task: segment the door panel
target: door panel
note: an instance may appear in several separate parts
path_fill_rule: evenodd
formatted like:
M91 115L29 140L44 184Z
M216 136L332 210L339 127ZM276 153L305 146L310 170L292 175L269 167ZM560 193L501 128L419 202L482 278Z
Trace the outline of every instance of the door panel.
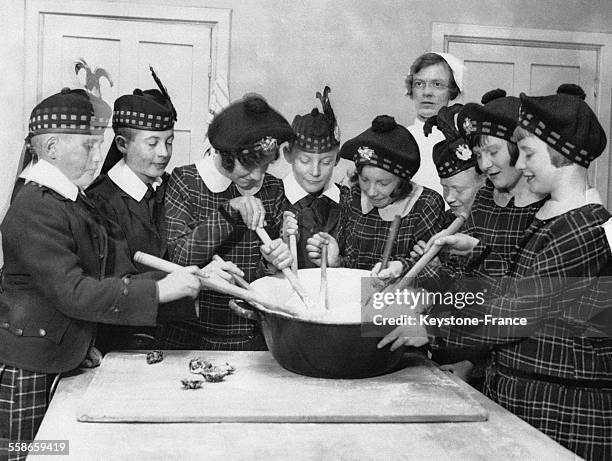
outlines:
M485 61L466 60L465 63L469 73L465 74L469 77L463 80L465 88L463 98L463 102L480 102L481 97L485 88L489 89L502 88L511 93L514 89L514 63Z
M531 64L530 81L530 88L528 94L537 95L553 94L561 83L570 82L581 82L581 69L577 66L567 66L559 65L555 66L542 64Z

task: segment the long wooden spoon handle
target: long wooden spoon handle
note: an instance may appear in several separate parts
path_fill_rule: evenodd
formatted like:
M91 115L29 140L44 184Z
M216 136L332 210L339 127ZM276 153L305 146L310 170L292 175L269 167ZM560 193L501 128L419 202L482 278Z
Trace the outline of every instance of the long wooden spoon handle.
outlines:
M273 310L284 312L290 312L287 308L279 304L275 303L255 290L248 290L238 287L216 277L206 277L200 274L198 277L201 281L202 286L223 293L252 302L257 303ZM134 261L152 268L158 270L169 273L174 272L182 268L182 266L146 253L140 252L136 252L134 256Z
M304 304L309 308L314 307L313 303L309 298L304 288L299 281L297 277L291 270L288 266L287 268L282 269L282 272L285 276L291 285L294 290L298 295ZM256 229L256 233L265 245L270 244L272 240L267 232L264 228L260 227Z
M380 270L386 269L392 252L394 243L398 233L401 221L401 215L396 215L390 227L388 232L382 257Z

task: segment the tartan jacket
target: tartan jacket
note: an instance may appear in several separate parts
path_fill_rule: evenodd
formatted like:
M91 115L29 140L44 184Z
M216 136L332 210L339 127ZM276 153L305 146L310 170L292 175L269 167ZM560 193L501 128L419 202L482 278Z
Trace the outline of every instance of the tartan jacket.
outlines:
M516 246L521 240L526 230L532 222L536 213L542 206L548 197L522 207L516 206L513 197L506 206L496 205L494 198L494 186L488 181L479 191L465 226L465 233L477 237L480 241L467 264L472 267L479 267L480 272L493 276L501 276L507 273L509 269L509 264L516 252Z
M508 273L510 263L517 250L517 246L534 217L546 199L535 202L523 207L516 206L513 199L505 206L499 206L494 199L494 188L491 182L487 181L485 185L478 191L467 219L460 232L478 238L479 242L472 252L469 258L450 255L444 252L443 265L433 268L427 266L418 277L419 284L427 288L432 284L437 289L452 284L453 280L466 275L484 277L501 277Z
M163 231L167 241L169 260L182 265L196 265L203 266L209 263L215 254L236 264L245 274L245 279L250 282L264 275L263 258L260 251L261 242L256 233L245 226L238 212L228 206L231 199L242 196L234 183L221 192L217 193L211 191L198 172L196 165L189 165L175 168L171 175L166 193L166 213L163 222ZM253 334L256 329L256 324L233 313L228 306L229 296L209 290L201 290L199 297L199 318L188 322L193 328L211 336L222 337L226 336L245 337ZM254 196L261 199L266 211L266 222L272 226L266 228L272 239L278 238L279 228L273 224L279 220L274 218L281 214L281 205L283 197L283 186L281 180L266 173L261 189Z
M358 269L371 270L377 262L381 260L388 232L392 222L383 220L380 216L378 209L374 208L366 214L362 214L361 201L361 191L356 184L348 192L344 192L341 199L341 220L338 241L344 266ZM440 195L424 186L420 196L416 201L410 211L402 218L397 238L391 256L390 260L407 260L410 256L410 252L419 240L428 241L431 236L442 230L442 225L444 221L444 202Z
M498 318L525 318L528 325L514 328L490 325L483 325L477 328L465 328L458 326L443 327L437 334L444 336L446 343L456 346L480 344L494 345L494 363L513 369L566 379L600 380L604 378L610 380L612 376L612 341L609 337L609 325L604 324L612 291L612 254L601 225L610 219L610 214L602 205L590 204L546 220L534 219L518 246L507 277L487 286L491 293L483 306L466 306L461 310L451 309L453 316L482 317L485 313ZM467 290L459 282L454 290Z
M35 372L58 373L76 368L83 360L95 334L96 322L129 325L155 325L158 311L157 287L154 280L126 276L136 271L127 254L126 242L116 242L109 238L101 217L91 203L80 194L75 202L46 187L30 182L22 187L9 209L1 227L5 263L3 272L0 317L0 362L12 366ZM105 277L109 267L116 273L125 277Z

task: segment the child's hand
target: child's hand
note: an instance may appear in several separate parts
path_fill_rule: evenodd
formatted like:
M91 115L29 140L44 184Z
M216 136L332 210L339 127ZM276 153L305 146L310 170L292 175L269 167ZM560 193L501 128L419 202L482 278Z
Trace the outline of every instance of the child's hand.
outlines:
M199 294L200 288L200 280L197 275L201 269L196 266L188 266L169 274L157 282L158 290L159 302L164 303L176 300L185 297L195 298Z
M90 346L86 356L82 363L78 366L81 368L91 368L98 367L102 360L102 353L98 349L93 346Z
M371 277L376 277L384 281L395 279L399 277L403 271L403 263L400 261L390 261L387 267L381 271L380 268L382 263L378 262L371 271Z
M469 255L473 249L480 241L474 237L461 233L456 233L456 234L439 238L438 238L433 242L442 246L445 245L449 247L452 254L455 254L463 256Z
M307 240L306 251L309 259L319 266L321 265L321 259L322 247L326 244L328 245L327 252L327 261L328 267L338 267L340 264L339 247L337 241L330 234L323 232L319 232Z
M249 229L254 230L265 225L265 210L263 204L259 198L252 196L242 196L231 199L229 202L230 207L239 212L245 224Z
M283 222L282 226L281 235L284 241L288 242L290 235L295 235L297 239L298 233L298 222L295 214L290 211L285 211L283 214Z
M414 246L412 251L410 253L410 259L415 262L423 255L427 246L427 243L422 240L419 240Z
M409 261L413 264L424 254L426 250L433 245L427 245L427 243L420 239L414 246L412 251L410 253L410 257ZM427 265L431 267L436 267L441 265L440 259L436 255Z
M279 238L272 241L267 245L261 245L261 252L264 258L279 270L283 270L283 269L291 266L293 259L288 245Z
M417 320L416 325L405 325L397 327L383 338L376 346L380 349L391 343L392 343L390 350L393 351L404 345L418 347L428 343L427 333L424 327Z
M238 268L234 263L227 261L218 261L214 260L200 270L200 274L206 278L214 277L218 277L233 284L233 279L232 274L244 277L243 271Z

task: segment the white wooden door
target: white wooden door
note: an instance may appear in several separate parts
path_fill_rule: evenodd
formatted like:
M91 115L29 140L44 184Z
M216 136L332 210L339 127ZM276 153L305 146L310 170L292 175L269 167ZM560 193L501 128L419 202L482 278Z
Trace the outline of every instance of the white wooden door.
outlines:
M597 81L597 54L595 50L548 48L540 48L529 46L512 46L497 44L450 42L448 52L454 55L463 57L467 71L466 87L463 100L467 102L479 102L484 92L497 88L505 89L508 94L518 96L522 91L531 96L553 94L561 83L575 83L580 85L587 95L586 102L593 106L595 99L595 88Z
M157 88L149 70L149 64L153 67L168 90L178 114L172 160L169 167L191 163L200 158L206 129L211 80L216 75L227 77L227 66L219 62L229 51L229 33L227 37L227 52L218 52L224 42L219 39L219 21L224 19L227 34L229 31L229 12L221 17L219 11L208 14L211 10L203 8L181 8L159 5L144 9L128 5L103 2L65 2L61 8L56 3L34 0L27 5L36 11L28 13L32 17L30 24L38 33L35 62L39 63L36 69L36 99L58 92L63 86L82 87L84 82L84 70L77 76L74 62L81 57L93 68L104 68L112 76L113 86L105 79L101 80L102 97L111 107L118 96L130 93L136 88L144 89ZM112 129L107 129L104 151L112 141Z
M512 28L514 29L455 24L434 23L432 35L432 49L448 52L464 59L467 69L462 102L479 102L486 91L501 87L510 95L518 96L522 92L533 96L553 94L561 83L575 83L580 85L586 93L586 102L593 108L610 139L610 104L612 89L611 81L602 74L612 63L612 35L604 34L575 33L562 31ZM590 182L599 190L604 203L612 204L612 189L609 184L610 172L609 154L607 150L589 169Z
M67 17L59 15L49 15L45 24L45 34L41 49L42 53L41 88L43 94L52 94L64 86L77 87L82 85L75 73L75 60L81 57L85 59L89 65L106 69L113 78L113 88L104 79L101 84L102 96L112 107L115 97L132 92L134 88L157 88L149 70L149 64L156 70L170 94L178 114L175 130L174 154L171 165L181 165L191 162L190 153L195 152L203 142L202 128L205 122L208 104L208 67L210 59L210 30L204 26L160 23L152 24L144 21L83 17Z

